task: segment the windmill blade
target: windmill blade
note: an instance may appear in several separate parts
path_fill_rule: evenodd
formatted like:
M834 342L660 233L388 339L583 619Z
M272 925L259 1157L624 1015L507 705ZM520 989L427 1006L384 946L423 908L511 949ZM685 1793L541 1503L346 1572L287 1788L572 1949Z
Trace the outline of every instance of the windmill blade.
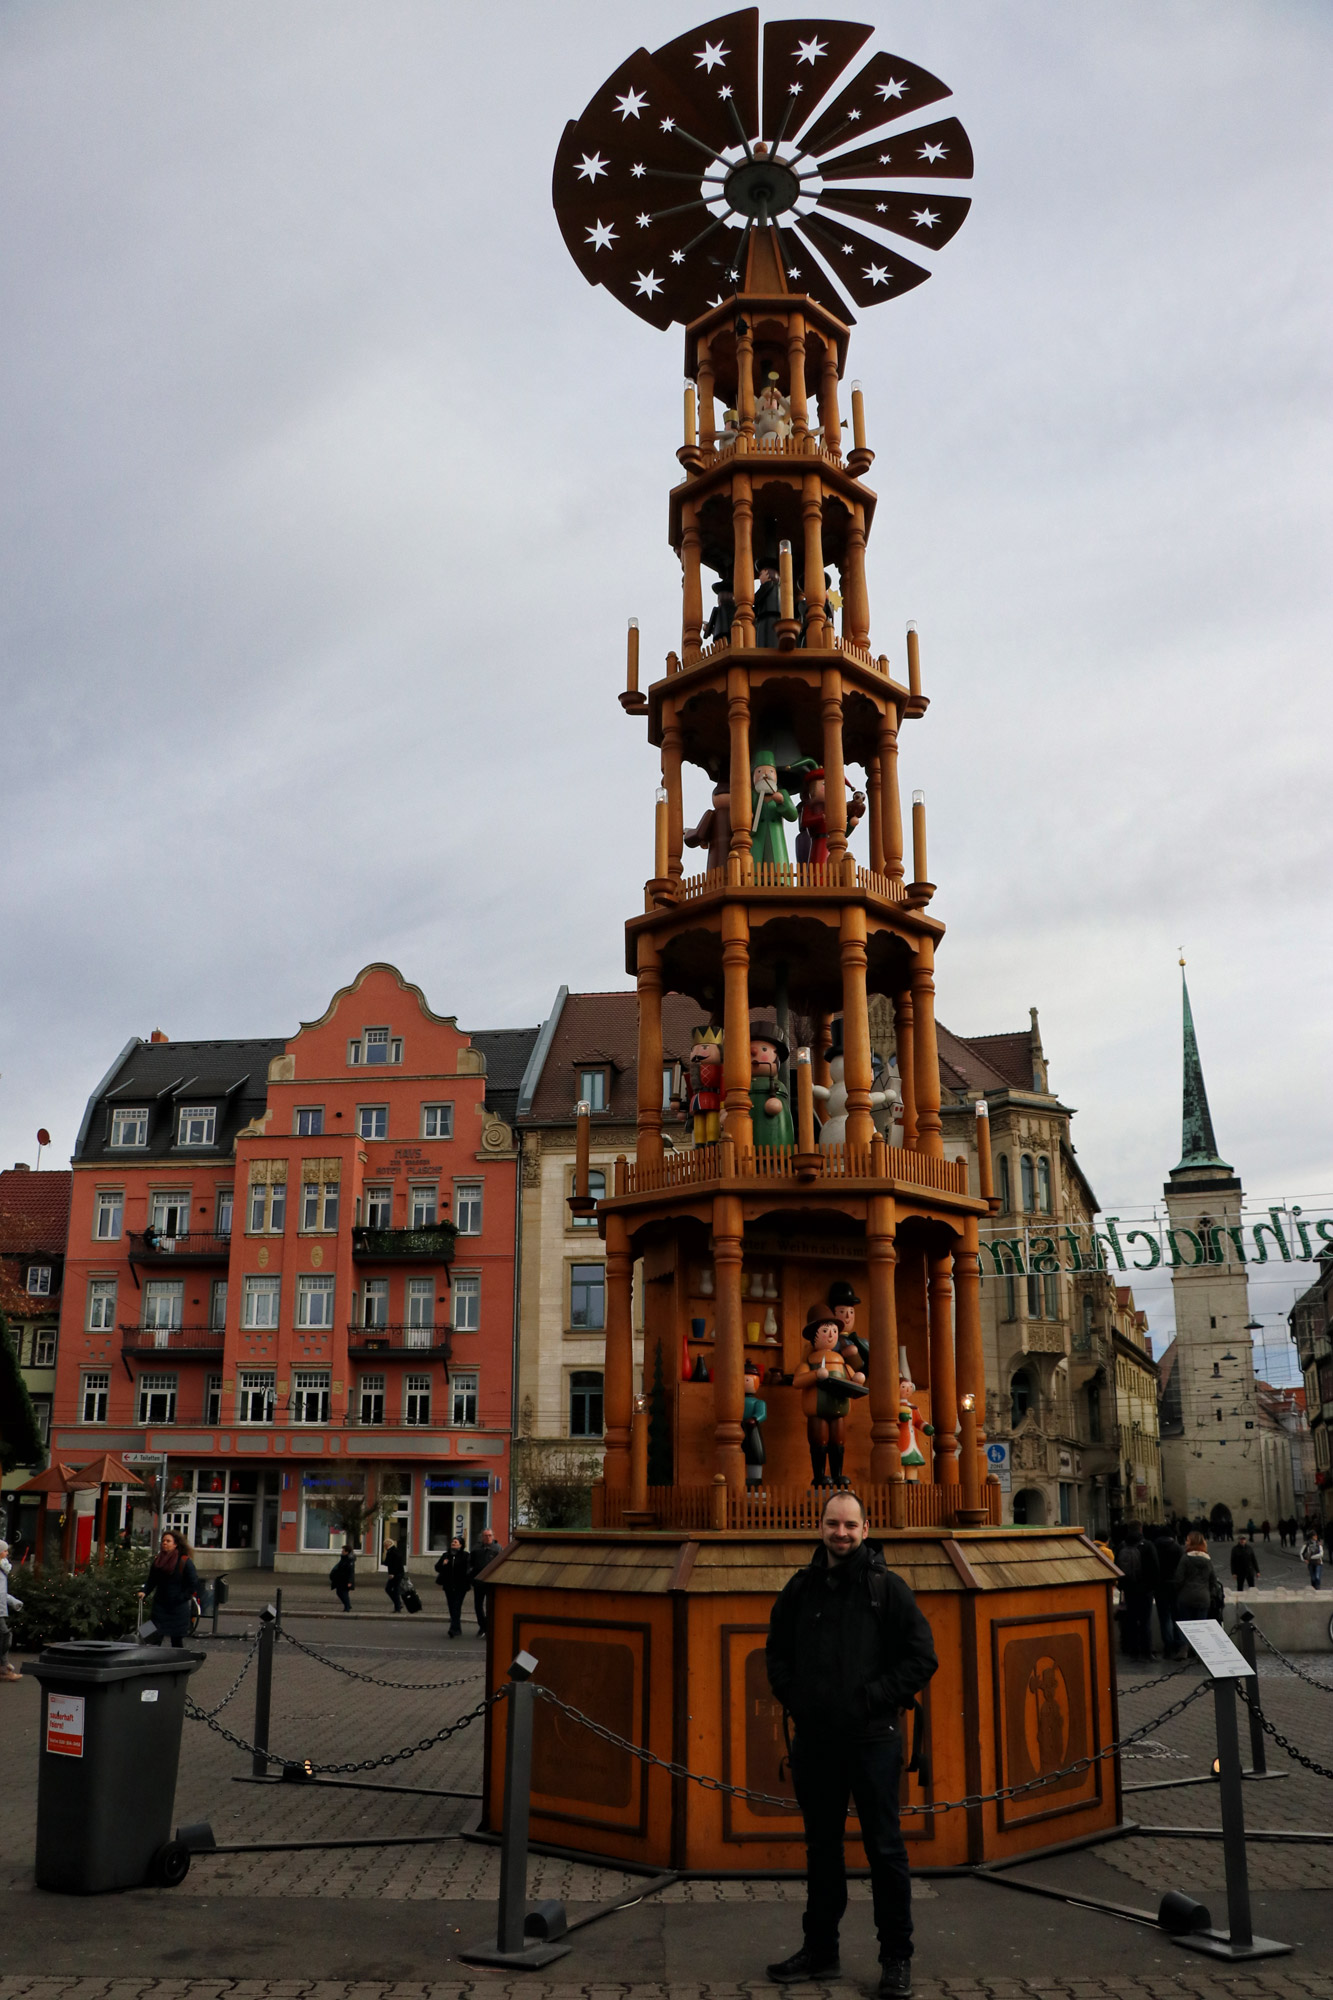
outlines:
M915 112L952 94L950 88L929 72L897 56L883 53L876 54L802 138L802 150L816 156L831 146Z
M652 63L691 106L690 129L720 152L740 142L736 124L727 104L731 104L745 133L753 140L759 133L758 104L758 8L749 8L719 17L653 51Z
M817 211L801 218L800 228L826 258L840 285L844 285L857 304L866 307L900 295L927 280L931 273L865 235L850 225L823 218Z
M851 179L916 178L971 179L974 168L971 146L964 128L955 117L924 127L892 135L821 163L818 169L824 181Z
M793 136L810 117L874 30L860 25L819 19L768 22L763 34L763 94L762 135L772 146L780 133Z
M785 254L784 265L788 287L793 294L806 295L848 325L855 324L855 317L845 298L832 281L814 253L811 242L801 237L802 217L783 224L781 232Z
M928 201L922 195L888 191L824 191L819 200L819 211L851 215L871 225L910 239L926 248L938 248L947 243L962 225L971 205L971 198L933 194Z

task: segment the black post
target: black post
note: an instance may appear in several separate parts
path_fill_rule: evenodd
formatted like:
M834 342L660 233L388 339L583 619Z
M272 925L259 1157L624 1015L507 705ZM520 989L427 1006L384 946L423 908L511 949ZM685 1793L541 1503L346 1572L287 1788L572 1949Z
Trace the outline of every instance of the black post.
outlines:
M218 1583L215 1579L213 1588L211 1637L217 1638L219 1631L219 1615L220 1603L218 1591Z
M1259 1717L1260 1702L1255 1634L1253 1614L1242 1610L1235 1633L1236 1642L1251 1671L1251 1703L1248 1707L1248 1715L1252 1772L1257 1775L1267 1775L1266 1750L1265 1738Z
M282 1591L280 1587L275 1589L274 1598L275 1631L280 1634L282 1622Z
M521 1952L525 1946L526 1874L528 1853L534 1690L530 1679L508 1682L506 1749L497 1946L500 1952Z
M267 1608L261 1616L258 1648L255 1712L252 1740L255 1747L252 1759L252 1775L259 1779L267 1775L272 1678L272 1671L277 1629L275 1615Z
M1245 1840L1242 1780L1236 1712L1235 1684L1232 1679L1217 1678L1213 1681L1219 1763L1219 1782L1228 1911L1229 1941L1232 1948L1251 1946L1253 1941Z

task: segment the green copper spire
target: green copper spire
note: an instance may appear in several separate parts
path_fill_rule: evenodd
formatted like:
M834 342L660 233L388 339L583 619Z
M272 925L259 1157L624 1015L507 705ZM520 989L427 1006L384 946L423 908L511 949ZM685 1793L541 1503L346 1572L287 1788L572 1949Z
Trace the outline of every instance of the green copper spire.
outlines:
M1183 1075L1182 1158L1173 1172L1204 1167L1222 1168L1229 1173L1234 1169L1218 1155L1206 1092L1182 958L1183 1034Z

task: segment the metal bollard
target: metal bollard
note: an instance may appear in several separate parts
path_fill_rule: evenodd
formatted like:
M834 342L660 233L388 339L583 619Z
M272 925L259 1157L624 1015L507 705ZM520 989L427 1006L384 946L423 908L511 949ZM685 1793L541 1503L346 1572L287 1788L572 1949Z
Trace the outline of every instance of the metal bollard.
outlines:
M267 1775L272 1679L272 1671L277 1632L276 1613L271 1605L262 1611L258 1647L255 1711L252 1740L255 1747L252 1759L252 1775L259 1779Z
M275 1590L273 1611L276 1632L280 1634L282 1627L282 1590L279 1586Z
M563 1903L548 1900L529 1908L527 1900L527 1868L530 1808L532 1743L535 1693L530 1679L538 1664L533 1656L521 1651L509 1671L500 1884L495 1945L482 1944L458 1954L467 1963L542 1967L567 1954L570 1947L562 1942L567 1922Z
M1244 1609L1240 1614L1235 1633L1235 1640L1250 1669L1253 1706L1248 1711L1252 1774L1262 1776L1267 1775L1266 1744L1263 1730L1257 1712L1260 1704L1256 1646L1253 1614Z

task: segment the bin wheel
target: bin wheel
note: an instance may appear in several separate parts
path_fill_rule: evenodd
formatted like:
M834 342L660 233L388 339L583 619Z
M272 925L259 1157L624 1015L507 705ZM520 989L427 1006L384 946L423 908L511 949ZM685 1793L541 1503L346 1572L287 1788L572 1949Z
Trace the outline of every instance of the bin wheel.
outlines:
M150 1864L150 1880L155 1886L170 1887L179 1886L187 1876L191 1863L191 1850L182 1843L174 1840L166 1843L156 1851Z

